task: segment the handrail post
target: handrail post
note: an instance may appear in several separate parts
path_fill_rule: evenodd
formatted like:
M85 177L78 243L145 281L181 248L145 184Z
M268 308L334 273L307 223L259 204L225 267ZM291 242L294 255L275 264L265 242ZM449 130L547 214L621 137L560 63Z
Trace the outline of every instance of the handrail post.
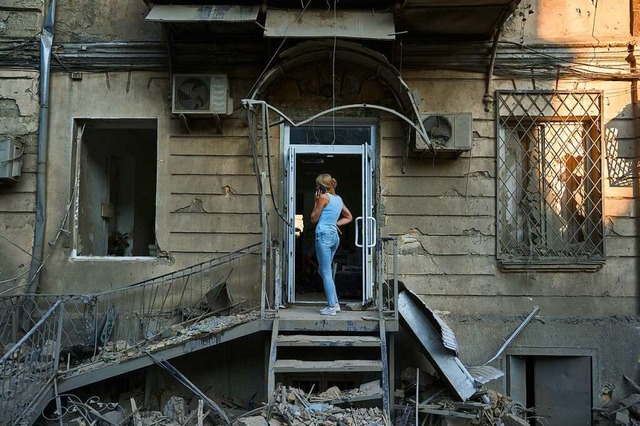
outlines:
M274 308L277 312L282 304L282 276L281 272L279 242L275 238L272 242L272 251L274 259L273 273L274 277Z
M55 343L54 350L54 363L53 372L54 382L54 386L56 401L56 408L60 415L59 420L59 424L62 425L62 406L61 399L58 393L57 379L59 368L60 355L62 346L61 342L62 336L62 332L64 324L64 311L65 303L63 299L58 308L59 309Z
M378 238L376 250L377 254L377 262L376 287L378 295L378 308L380 312L380 318L382 318L382 313L384 309L384 287L383 283L384 281L382 263L383 265L383 254L384 252L383 247L384 241Z
M268 228L269 226L268 221L266 197L266 178L267 161L266 156L268 140L268 118L266 109L263 105L262 110L262 118L263 124L261 165L262 169L261 173L260 192L260 204L262 235L261 266L261 293L260 314L261 318L265 318L265 309L267 294L266 295L267 254Z
M397 238L393 238L393 284L394 288L393 293L393 297L394 317L395 321L398 321L398 245Z

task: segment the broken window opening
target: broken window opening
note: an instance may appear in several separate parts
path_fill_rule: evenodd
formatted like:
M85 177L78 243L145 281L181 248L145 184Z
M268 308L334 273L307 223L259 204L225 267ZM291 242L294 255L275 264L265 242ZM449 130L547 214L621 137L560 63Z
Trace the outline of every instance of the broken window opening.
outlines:
M78 256L141 257L156 256L155 221L157 134L155 120L82 120L77 126L85 129L78 136L76 147L76 183L77 187L75 251Z
M604 261L604 255L601 162L601 97L599 93L540 92L498 92L498 133L497 137L498 157L498 258L503 264L512 262L541 263L575 263Z

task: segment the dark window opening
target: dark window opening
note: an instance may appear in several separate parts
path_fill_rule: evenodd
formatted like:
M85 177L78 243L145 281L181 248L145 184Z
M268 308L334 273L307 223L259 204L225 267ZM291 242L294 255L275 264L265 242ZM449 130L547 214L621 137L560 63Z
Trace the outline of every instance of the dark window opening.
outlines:
M76 245L78 256L155 256L155 215L157 136L155 121L147 120L92 120L77 123L81 130L76 152L78 156L77 167L78 202L77 211L78 227Z

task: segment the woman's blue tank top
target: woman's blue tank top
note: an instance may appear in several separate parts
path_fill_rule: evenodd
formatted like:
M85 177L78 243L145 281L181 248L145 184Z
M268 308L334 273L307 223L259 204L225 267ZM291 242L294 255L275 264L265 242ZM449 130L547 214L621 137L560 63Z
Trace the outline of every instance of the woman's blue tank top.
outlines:
M340 196L334 195L327 193L330 201L322 210L316 227L316 232L331 231L337 232L337 222L340 216L343 206L343 202Z

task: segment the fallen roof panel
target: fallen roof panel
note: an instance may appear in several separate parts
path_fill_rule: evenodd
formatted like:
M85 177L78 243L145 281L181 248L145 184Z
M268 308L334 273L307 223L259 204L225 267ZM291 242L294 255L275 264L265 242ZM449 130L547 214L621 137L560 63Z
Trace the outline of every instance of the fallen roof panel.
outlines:
M402 321L405 326L418 341L421 345L424 353L440 377L447 385L455 396L462 401L466 401L477 392L475 381L464 365L450 350L446 348L442 340L442 336L439 332L431 319L427 308L416 300L417 296L404 289L398 296L398 310Z

